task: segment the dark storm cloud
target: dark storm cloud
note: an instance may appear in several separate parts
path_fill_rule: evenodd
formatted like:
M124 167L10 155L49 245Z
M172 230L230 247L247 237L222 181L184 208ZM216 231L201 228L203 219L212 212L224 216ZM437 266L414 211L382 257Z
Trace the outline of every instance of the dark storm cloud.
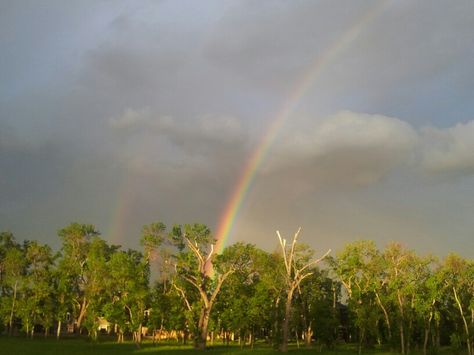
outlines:
M136 246L141 225L160 219L168 223L202 221L214 228L248 160L281 107L312 66L332 48L339 48L304 94L273 142L244 202L233 238L273 246L275 229L283 227L288 235L301 223L309 236L342 242L358 236L386 240L399 234L408 241L414 235L420 238L419 245L433 234L441 250L448 223L460 235L453 240L454 247L466 243L472 222L447 208L459 205L472 212L465 191L472 187L473 165L472 154L474 106L468 92L473 91L473 4L463 0L455 4L369 1L345 3L303 1L115 2L104 1L73 4L61 2L32 2L2 3L0 14L1 75L0 102L0 227L11 229L22 237L56 240L54 231L73 220L96 224L107 238L115 238L118 207L122 207L121 242ZM435 197L442 199L446 208L435 208ZM348 33L356 33L351 40L337 47ZM408 191L405 199L400 198L400 191ZM457 181L449 188L445 180Z

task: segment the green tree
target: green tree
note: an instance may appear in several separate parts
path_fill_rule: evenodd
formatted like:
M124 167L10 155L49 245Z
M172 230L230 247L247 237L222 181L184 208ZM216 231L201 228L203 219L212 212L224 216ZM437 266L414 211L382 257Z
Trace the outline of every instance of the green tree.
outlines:
M464 333L458 336L466 346L469 355L473 355L474 339L474 262L466 260L455 254L450 254L445 259L439 272L444 282L444 286L446 293L450 295L451 301L457 309L459 322Z
M106 284L109 299L106 303L103 308L106 318L110 321L115 323L119 326L118 331L118 342L123 342L124 333L128 331L132 332L133 338L137 345L141 344L142 329L145 319L145 312L147 309L149 293L149 269L148 264L141 253L131 250L126 252L120 251L113 253L108 264L109 274L109 278Z
M51 248L47 245L42 245L35 241L25 243L25 261L27 268L23 286L23 296L20 300L19 309L19 315L22 320L23 328L33 338L35 325L42 325L46 336L53 323L54 317L54 302L53 298L54 292L52 278L52 269L54 260Z
M18 302L24 282L24 277L26 273L26 267L25 252L21 245L17 243L12 233L8 232L4 232L0 234L0 271L1 289L0 310L3 323L8 329L8 333L11 335L14 329L14 323L18 307Z
M150 300L151 310L148 321L149 326L153 327L154 341L157 339L159 340L163 337L168 337L172 332L176 332L176 334L184 334L184 337L177 337L182 339L185 344L187 336L185 333L187 332L187 310L184 305L180 294L173 288L168 286L168 281L157 281L151 291L151 295Z
M294 318L295 326L301 330L297 332L303 335L307 348L310 345L314 334L320 345L333 346L337 337L337 326L339 321L337 311L340 295L340 285L329 277L327 270L321 270L317 268L312 269L313 274L303 280L300 286L297 290L294 303L296 312Z
M397 243L391 243L385 250L383 255L385 262L387 284L394 307L397 311L396 316L398 323L401 353L405 354L410 352L415 323L417 315L421 312L428 312L424 303L423 297L419 292L423 290L421 286L427 282L430 274L430 265L432 261L432 257L423 258L418 256L415 252L406 249Z
M100 318L103 312L103 308L106 302L110 300L108 293L109 289L106 280L111 279L110 274L112 270L109 266L110 259L115 255L117 247L108 245L105 241L97 236L93 236L89 242L88 250L86 256L86 261L83 267L82 274L83 282L82 284L83 296L87 303L87 311L85 315L83 325L87 329L89 334L93 339L97 339L97 332Z
M207 227L201 224L195 224L191 225L184 225L183 228L175 226L172 236L178 247L184 246L177 259L177 277L192 286L199 295L199 305L196 309L196 303L189 309L195 314L195 347L199 349L205 349L208 335L208 327L211 313L217 296L224 282L235 270L234 266L226 256L222 256L219 263L213 267L212 261L214 254L214 247L215 241ZM190 304L188 298L183 289L176 284L177 290L178 288L189 307Z
M353 243L347 244L343 250L337 254L336 258L330 258L329 261L333 271L343 286L347 294L347 301L350 311L354 318L354 323L358 330L358 352L361 353L364 344L370 343L373 339L379 338L377 326L380 318L380 309L384 312L387 325L390 333L390 322L386 305L383 299L382 288L385 283L379 281L379 277L383 277L380 271L384 268L380 261L378 251L375 245L372 241L358 241Z
M219 330L224 333L225 341L229 340L228 334L231 332L238 335L243 347L245 337L250 345L254 344L257 329L265 326L264 322L267 317L265 311L267 300L263 301L259 294L257 294L257 288L260 278L257 267L257 260L263 252L250 244L237 243L226 248L223 254L218 256L215 261L216 268L220 268L223 263L230 263L235 270L223 285L216 304L216 310L214 318L215 327Z
M59 277L63 286L67 285L69 289L67 293L63 293L62 296L68 295L67 303L72 312L74 325L77 332L81 331L83 321L84 321L90 302L86 293L86 288L88 280L86 273L86 263L92 237L100 235L93 225L75 223L71 223L70 225L60 230L58 234L62 241L61 255L58 267Z

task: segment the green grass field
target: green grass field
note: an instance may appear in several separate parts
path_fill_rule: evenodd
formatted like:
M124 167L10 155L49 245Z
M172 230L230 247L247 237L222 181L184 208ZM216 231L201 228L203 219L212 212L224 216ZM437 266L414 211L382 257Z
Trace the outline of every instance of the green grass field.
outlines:
M282 354L263 344L259 344L253 350L247 347L241 348L235 345L229 347L218 345L211 346L205 352L193 350L190 346L184 346L165 344L154 345L145 341L139 349L132 343L117 344L110 341L99 341L95 342L85 339L64 339L60 340L39 338L33 339L28 339L20 337L0 337L0 354L5 355L107 355L144 354L158 353L159 354L182 355L199 354L217 354L221 355L230 354L235 355L252 354L259 355ZM348 346L340 347L334 350L327 350L320 352L315 348L307 349L303 347L298 349L294 344L290 346L289 353L293 355L302 354L341 355L358 354L354 347ZM364 354L373 355L394 355L398 353L381 350L371 349L364 352ZM444 355L453 354L453 350L445 349L437 354ZM411 355L416 355L421 354L421 352L411 352ZM465 354L460 352L459 355Z

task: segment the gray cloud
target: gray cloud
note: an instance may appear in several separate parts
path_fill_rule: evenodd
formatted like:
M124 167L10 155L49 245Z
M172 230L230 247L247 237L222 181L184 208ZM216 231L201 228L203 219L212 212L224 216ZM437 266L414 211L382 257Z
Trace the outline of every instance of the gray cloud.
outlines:
M422 167L431 173L464 174L470 175L474 173L474 121L470 121L466 123L460 123L452 127L442 129L430 127L423 130L423 140Z
M167 166L181 167L186 174L194 176L198 173L211 175L218 179L222 176L226 176L230 172L235 172L239 168L243 158L248 154L249 142L247 136L248 128L244 128L239 120L234 117L228 116L203 115L190 119L177 119L171 116L160 116L149 108L139 110L127 109L121 116L109 118L109 124L113 134L117 136L122 147L113 151L117 152L136 168L147 166L157 171L161 170ZM225 165L226 169L222 169Z
M321 185L344 185L362 186L372 184L377 182L386 176L393 170L413 160L418 137L417 133L409 124L398 119L384 116L363 114L346 111L342 111L319 121L313 121L308 128L308 123L302 125L307 129L297 130L294 127L284 131L275 146L275 151L269 159L267 174L278 174L284 171L296 171L307 180L303 184L314 187Z
M455 245L465 245L474 226L467 217L473 210L466 197L472 189L473 164L472 153L474 105L469 94L474 90L473 51L473 2L460 0L457 4L367 1L341 4L306 1L112 2L107 1L72 4L52 1L39 5L35 2L0 4L0 45L4 54L0 59L0 229L10 228L21 237L54 241L56 230L73 220L97 224L106 237L136 247L141 225L152 221L179 222L203 221L214 228L250 157L270 125L313 66L333 49L332 55L299 99L254 179L237 221L234 238L258 243L264 247L274 244L276 227L290 235L299 224L315 243L343 242L357 236L386 240L401 234L409 241L410 235L443 249L443 234L458 233Z

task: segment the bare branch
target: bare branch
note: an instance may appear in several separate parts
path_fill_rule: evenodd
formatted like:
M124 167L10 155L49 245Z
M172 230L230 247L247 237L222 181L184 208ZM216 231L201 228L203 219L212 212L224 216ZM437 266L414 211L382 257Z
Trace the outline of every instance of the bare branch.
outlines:
M295 247L299 234L301 230L301 227L299 227L297 231L294 235L293 241L291 247L289 259L288 263L289 263L291 269L292 265L296 270L296 266L294 265L293 264L294 255L295 251Z
M286 274L285 276L287 296L285 307L285 313L283 327L283 343L281 347L281 351L287 351L288 342L289 322L293 293L295 289L300 290L300 285L303 280L313 274L313 271L308 271L304 273L309 267L318 263L322 260L329 254L331 250L328 250L321 258L306 263L306 264L299 268L298 262L305 262L305 255L297 252L296 246L301 227L299 227L293 238L291 246L289 250L286 249L286 240L281 237L279 231L276 232L280 243L286 270Z
M291 264L290 266L287 260L286 249L286 240L282 238L279 231L277 230L276 232L279 239L279 240L281 247L284 260L285 267L288 275L292 274L291 273Z
M309 267L317 264L322 261L322 260L328 256L331 251L331 249L329 249L323 256L316 260L312 261L308 263L300 269L296 272L300 273Z
M229 275L230 275L235 271L232 269L228 271L220 277L219 278L216 287L213 292L211 297L210 302L212 304L220 291L221 287L223 283Z
M197 243L196 241L193 245L193 242L186 236L183 237L186 239L188 245L191 250L196 256L198 260L199 266L199 270L202 272L204 270L204 266L205 262Z
M211 249L205 261L206 264L209 260L210 260L212 255L214 251L214 246L215 245L211 244Z
M192 308L185 294L184 290L180 288L174 283L173 282L173 286L181 295L181 296L185 302L188 309L190 312L192 309Z

